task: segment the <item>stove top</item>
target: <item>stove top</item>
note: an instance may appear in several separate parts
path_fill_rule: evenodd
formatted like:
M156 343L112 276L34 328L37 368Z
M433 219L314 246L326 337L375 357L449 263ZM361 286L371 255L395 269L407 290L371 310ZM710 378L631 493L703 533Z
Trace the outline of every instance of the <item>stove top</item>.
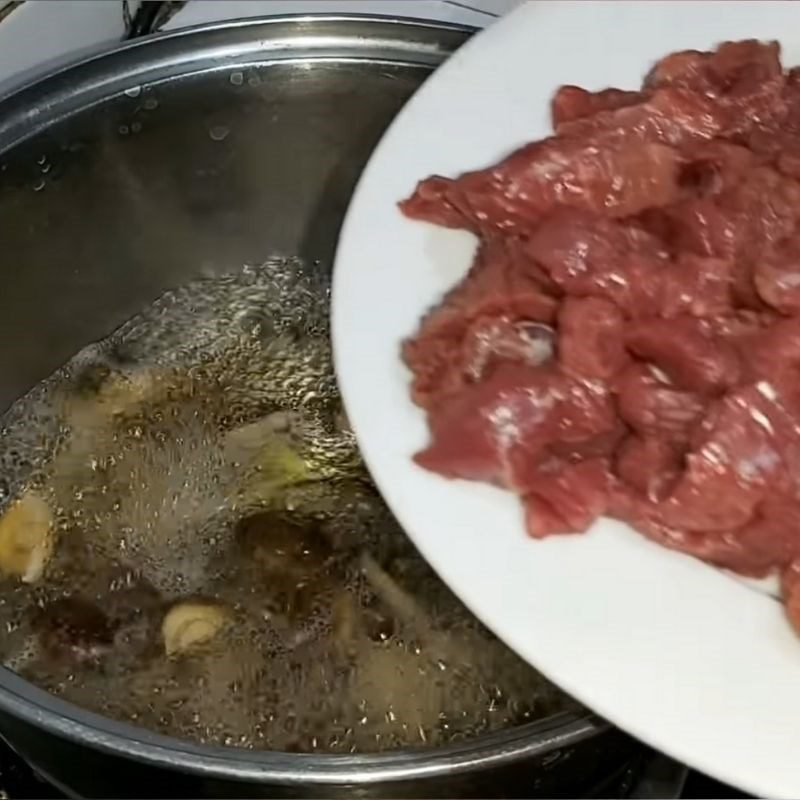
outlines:
M42 778L0 738L0 797L12 800L26 800L36 798L40 800L54 800L68 796ZM620 776L613 787L606 785L598 796L626 798L656 798L662 796L659 787L663 786L656 777L659 771L659 757L655 756L651 761L643 765L631 766L625 775ZM748 798L745 794L696 772L689 772L681 797L688 798Z

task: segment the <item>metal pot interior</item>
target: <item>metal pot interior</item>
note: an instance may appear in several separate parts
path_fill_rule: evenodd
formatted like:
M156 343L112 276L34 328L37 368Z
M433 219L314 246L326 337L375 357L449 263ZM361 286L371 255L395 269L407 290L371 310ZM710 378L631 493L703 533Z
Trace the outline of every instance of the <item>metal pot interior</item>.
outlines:
M324 294L337 234L351 191L371 150L395 113L435 66L466 39L470 31L453 27L375 19L328 17L242 22L161 36L74 64L0 100L0 229L6 278L0 332L10 345L0 350L0 406L6 407L90 344L104 338L165 293L201 277L209 281L276 256L297 258L323 278L313 284ZM167 768L253 780L370 783L482 769L563 750L607 731L607 725L565 701L563 713L432 749L410 747L379 754L353 755L288 754L206 746L169 737L80 708L35 687L7 669L0 673L0 710L60 738Z

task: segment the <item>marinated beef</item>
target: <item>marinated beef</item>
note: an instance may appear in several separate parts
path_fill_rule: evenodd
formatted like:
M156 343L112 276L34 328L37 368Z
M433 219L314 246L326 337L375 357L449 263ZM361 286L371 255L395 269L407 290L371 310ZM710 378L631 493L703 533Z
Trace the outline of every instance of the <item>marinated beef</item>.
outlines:
M586 531L601 514L621 518L658 543L746 575L781 574L790 621L800 627L800 69L783 70L777 42L725 42L712 52L684 51L660 59L637 89L561 87L552 99L553 136L524 146L493 166L452 178L433 176L422 181L400 208L409 217L474 232L481 241L472 271L425 318L402 352L413 374L412 397L428 414L432 442L416 458L419 464L444 476L491 482L520 495L530 536Z

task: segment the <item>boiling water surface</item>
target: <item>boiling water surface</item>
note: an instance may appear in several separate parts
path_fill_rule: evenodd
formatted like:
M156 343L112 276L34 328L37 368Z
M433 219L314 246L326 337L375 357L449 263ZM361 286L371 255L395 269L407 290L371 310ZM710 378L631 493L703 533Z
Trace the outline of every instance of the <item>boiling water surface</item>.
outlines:
M278 259L225 276L198 280L164 296L103 341L88 346L9 409L0 429L0 467L3 513L0 519L0 656L5 664L35 683L84 707L166 733L209 743L293 751L365 752L407 746L440 745L556 712L570 702L481 627L420 559L370 484L336 393L328 339L328 284L323 272L289 259Z

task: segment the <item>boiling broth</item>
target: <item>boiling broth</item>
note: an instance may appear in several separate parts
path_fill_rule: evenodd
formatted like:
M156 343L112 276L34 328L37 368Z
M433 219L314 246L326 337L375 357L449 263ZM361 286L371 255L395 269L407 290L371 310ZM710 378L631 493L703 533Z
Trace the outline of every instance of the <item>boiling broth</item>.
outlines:
M4 510L0 522L0 624L6 627L0 650L3 662L29 680L77 704L112 717L199 742L288 751L369 752L408 746L436 746L555 713L571 702L479 625L420 558L370 483L336 393L328 336L328 287L325 277L293 259L278 259L220 278L200 279L161 298L106 339L88 347L10 408L1 421L0 458Z

